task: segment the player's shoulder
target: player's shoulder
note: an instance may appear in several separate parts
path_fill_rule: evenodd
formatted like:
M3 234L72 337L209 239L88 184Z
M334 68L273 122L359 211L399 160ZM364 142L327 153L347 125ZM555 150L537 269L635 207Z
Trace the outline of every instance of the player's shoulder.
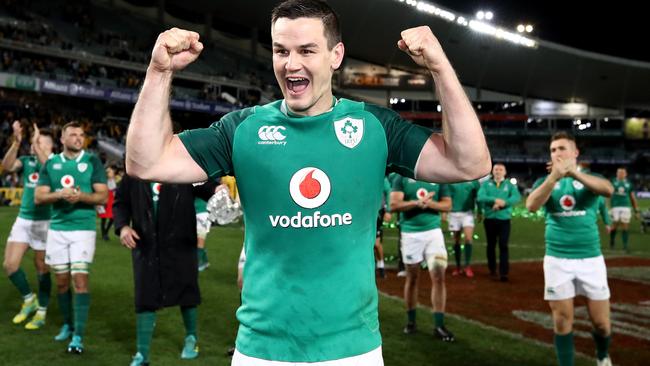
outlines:
M549 175L545 175L534 181L533 187L537 187L543 183L546 179L548 176Z
M253 106L230 112L223 116L216 122L212 123L211 127L215 127L227 125L236 126L243 122L248 118L256 114L260 110L260 106Z
M380 121L384 121L396 119L401 119L400 115L395 111L389 108L370 103L360 102L353 102L362 108L367 112L371 114ZM351 102L353 101L345 100Z

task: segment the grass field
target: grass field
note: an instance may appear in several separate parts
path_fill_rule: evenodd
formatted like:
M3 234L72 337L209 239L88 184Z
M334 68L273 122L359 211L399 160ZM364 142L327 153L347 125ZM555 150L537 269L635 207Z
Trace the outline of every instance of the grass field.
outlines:
M133 294L131 260L128 250L120 246L118 241L113 235L109 242L99 241L91 273L90 286L92 296L88 328L85 339L86 352L82 357L64 354L65 344L54 342L53 337L61 323L54 294L48 317L48 323L42 330L30 332L12 324L11 319L19 307L19 295L8 280L0 280L0 365L127 365L135 351L135 317L133 307ZM405 318L402 301L380 295L380 314L385 364L389 366L451 365L550 365L555 363L554 351L550 346L451 315L447 319L448 327L456 333L457 343L445 344L434 339L428 331L432 326L429 312L423 308L419 310L418 320L421 331L413 336L405 337L401 331ZM184 335L179 308L170 308L159 312L152 347L151 364L156 365L229 365L230 360L225 355L226 349L234 343L237 324L234 314L240 300L236 284L236 265L243 236L241 225L213 228L207 244L211 267L199 276L204 303L199 307L199 341L202 355L195 361L181 361L179 357ZM510 246L511 260L540 259L543 255L543 221L514 218ZM640 232L639 223L635 220L631 230L630 243L633 256L650 257L650 240ZM4 243L17 212L15 208L1 207L0 212L0 238ZM485 245L483 229L479 224L474 257L476 263L485 262ZM386 257L395 256L397 232L391 229L386 232ZM31 284L35 287L35 275L31 260L32 256L29 252L23 264ZM621 250L610 251L607 246L602 246L605 256L625 255ZM577 365L594 365L593 359L578 357ZM650 206L650 202L642 201L644 208Z

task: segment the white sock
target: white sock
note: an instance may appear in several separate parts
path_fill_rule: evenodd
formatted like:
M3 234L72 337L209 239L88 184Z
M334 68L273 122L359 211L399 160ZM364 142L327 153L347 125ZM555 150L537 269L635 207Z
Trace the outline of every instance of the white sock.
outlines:
M29 293L31 294L26 294L28 295L23 296L24 302L28 302L33 301L33 300L36 295L33 293Z
M380 261L376 261L376 267L381 269L384 268L384 260L378 260Z

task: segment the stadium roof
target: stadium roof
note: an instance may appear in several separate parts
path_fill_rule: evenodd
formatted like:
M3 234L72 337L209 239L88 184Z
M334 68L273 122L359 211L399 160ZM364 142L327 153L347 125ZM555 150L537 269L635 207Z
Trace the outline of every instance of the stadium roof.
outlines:
M418 25L429 25L441 42L445 51L452 62L463 84L474 87L528 97L571 102L582 102L601 107L650 109L650 62L596 53L536 38L537 47L529 48L513 44L472 31L468 28L421 11L396 0L328 0L341 16L346 53L355 58L382 65L387 65L406 70L416 70L412 61L395 47L401 30ZM214 23L222 22L260 29L262 42L268 35L270 26L269 13L278 0L234 1L212 0L166 0L166 4L194 13L212 11ZM458 1L458 9L454 8L455 1L449 0L449 10L459 13L471 6L472 1ZM541 35L548 34L557 37L560 32L539 31ZM546 26L553 27L557 25L547 20ZM601 52L618 53L600 48ZM473 14L461 13L471 19ZM620 41L614 38L607 42ZM584 17L589 17L585 11Z

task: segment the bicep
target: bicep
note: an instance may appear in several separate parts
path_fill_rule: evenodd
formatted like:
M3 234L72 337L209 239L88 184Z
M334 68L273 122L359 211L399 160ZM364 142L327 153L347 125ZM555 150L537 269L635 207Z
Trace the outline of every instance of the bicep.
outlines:
M108 188L107 184L103 183L94 183L92 186L94 192L97 193L107 194L108 190Z
M151 170L149 176L145 178L146 180L171 183L188 183L201 182L208 179L208 175L197 163L192 157L178 136L173 136L172 140L155 166Z
M433 182L446 183L451 183L463 180L459 173L457 168L453 162L446 156L446 144L441 134L433 133L427 140L421 149L416 168L416 179Z
M398 203L404 201L404 192L398 191L394 191L390 193L390 202L393 203Z
M35 192L35 196L39 196L38 197L42 196L51 192L51 187L49 186L40 185L36 187Z

